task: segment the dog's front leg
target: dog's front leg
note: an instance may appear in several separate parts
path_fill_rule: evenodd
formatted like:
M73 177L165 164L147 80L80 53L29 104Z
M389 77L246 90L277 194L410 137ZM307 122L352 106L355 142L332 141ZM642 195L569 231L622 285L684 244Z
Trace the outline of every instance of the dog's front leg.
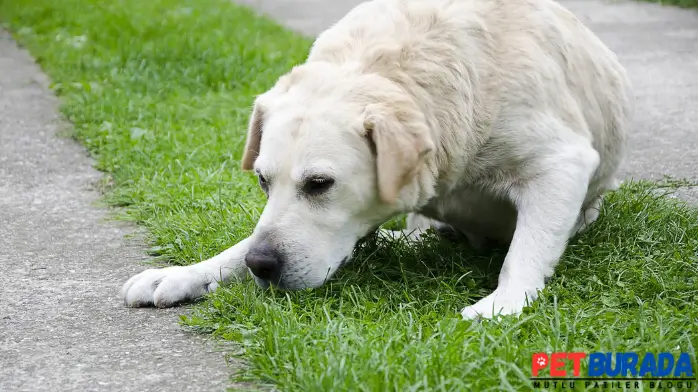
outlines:
M232 247L209 259L189 266L178 266L156 269L148 269L130 278L121 289L121 295L126 305L134 307L148 306L169 307L179 303L196 299L201 297L217 288L219 283L228 281L232 279L243 279L247 273L245 258L250 246L250 238L246 238Z
M536 175L510 188L510 196L517 209L517 220L515 232L499 276L497 289L486 297L462 310L462 316L467 319L481 317L490 318L496 315L519 314L527 303L537 297L538 291L543 289L546 278L552 275L572 233L585 198L589 181L599 162L598 153L589 146L581 146L572 144L558 149L555 155L537 159L535 168L528 167L528 172Z

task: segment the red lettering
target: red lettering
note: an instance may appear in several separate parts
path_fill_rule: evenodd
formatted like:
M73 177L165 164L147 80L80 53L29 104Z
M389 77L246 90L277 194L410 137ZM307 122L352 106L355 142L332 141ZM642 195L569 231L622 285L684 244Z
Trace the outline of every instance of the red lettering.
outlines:
M575 352L573 353L569 353L567 354L567 358L573 361L573 376L577 377L580 375L581 363L581 359L585 358L586 354L582 352Z
M532 356L532 366L531 368L533 377L537 377L540 370L547 367L549 363L549 358L547 354L543 353L534 353Z
M550 376L555 377L563 377L567 375L566 371L561 368L565 366L566 363L562 361L567 357L567 353L561 352L553 353L550 360L551 364L550 365Z

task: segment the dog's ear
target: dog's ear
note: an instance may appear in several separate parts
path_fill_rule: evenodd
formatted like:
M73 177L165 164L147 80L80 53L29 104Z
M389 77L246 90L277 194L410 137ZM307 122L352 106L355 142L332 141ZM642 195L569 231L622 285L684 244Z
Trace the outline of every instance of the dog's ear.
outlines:
M387 203L392 203L396 201L402 188L414 179L429 153L433 151L434 147L430 132L422 114L392 108L379 104L372 104L365 108L363 125L367 136L375 147L379 193L382 200Z
M256 159L258 157L260 148L265 112L264 106L257 99L254 104L253 110L249 122L247 136L241 166L243 170L252 170Z

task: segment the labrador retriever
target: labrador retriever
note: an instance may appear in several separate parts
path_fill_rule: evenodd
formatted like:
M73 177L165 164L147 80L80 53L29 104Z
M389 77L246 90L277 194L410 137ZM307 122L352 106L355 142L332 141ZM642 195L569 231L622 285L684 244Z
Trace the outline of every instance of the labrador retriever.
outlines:
M617 187L616 172L622 160L633 99L628 77L614 54L570 12L552 0L374 0L358 5L336 24L318 36L305 63L296 66L254 102L241 167L255 172L268 201L252 235L225 251L196 265L147 270L126 281L121 293L127 305L167 307L202 296L225 282L251 275L261 287L272 285L288 290L321 286L350 258L357 241L393 217L409 213L405 233L382 232L418 241L425 229L447 225L462 233L476 245L489 238L510 244L498 280L498 287L489 295L461 311L464 318L517 314L543 289L571 238L597 219L603 194Z

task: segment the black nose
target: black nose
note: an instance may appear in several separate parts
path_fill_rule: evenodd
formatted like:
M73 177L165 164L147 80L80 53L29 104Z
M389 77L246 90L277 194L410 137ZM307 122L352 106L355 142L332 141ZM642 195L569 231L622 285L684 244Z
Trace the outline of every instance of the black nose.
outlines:
M280 268L280 260L278 252L267 242L261 242L252 246L245 258L246 264L253 274L259 278L271 281L278 280Z

